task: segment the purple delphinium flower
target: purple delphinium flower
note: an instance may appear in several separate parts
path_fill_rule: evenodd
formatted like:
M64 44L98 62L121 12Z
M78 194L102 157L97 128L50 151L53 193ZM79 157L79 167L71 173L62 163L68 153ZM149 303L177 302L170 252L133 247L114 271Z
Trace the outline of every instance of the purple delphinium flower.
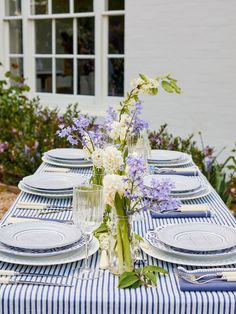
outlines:
M145 174L146 168L143 160L141 157L134 155L129 155L126 160L127 166L127 176L124 180L129 186L125 193L125 197L130 201L139 203L139 207L145 209L159 210L168 209L177 209L182 203L177 199L172 198L170 195L171 191L174 187L174 183L170 180L165 179L161 180L153 179L151 182L151 188L144 185L143 178ZM133 208L131 203L131 210L138 210ZM132 187L136 187L133 190ZM140 202L137 201L140 200Z
M130 127L131 132L137 134L141 132L142 130L147 129L148 129L149 125L146 121L141 119L139 116L140 115L143 108L143 101L139 101L135 103L133 107L130 111L130 113L133 117Z

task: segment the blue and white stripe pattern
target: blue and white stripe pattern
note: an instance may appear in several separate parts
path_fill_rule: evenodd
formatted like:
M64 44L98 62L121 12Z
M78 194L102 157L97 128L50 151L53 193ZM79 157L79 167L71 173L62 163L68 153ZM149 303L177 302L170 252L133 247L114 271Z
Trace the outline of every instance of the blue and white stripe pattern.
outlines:
M6 314L39 313L96 313L103 314L108 313L147 314L151 313L166 314L236 314L236 292L180 292L178 285L177 280L173 272L175 265L157 260L148 256L143 257L148 260L148 264L154 264L163 267L169 271L169 276L159 276L158 287L154 288L148 288L130 289L122 290L117 288L118 278L106 271L104 272L104 276L94 281L82 281L69 277L66 282L75 284L73 288L65 288L40 286L18 285L2 285L0 288L0 313ZM193 203L198 204L207 202L214 213L213 218L157 219L152 219L148 213L143 214L144 219L134 222L135 231L141 235L144 236L147 229L151 229L167 223L186 223L196 221L210 221L219 224L223 224L236 227L236 220L230 213L218 195L213 190L208 196L197 200L183 202L189 204ZM70 264L46 267L36 267L15 265L0 262L0 269L12 269L17 271L47 274L56 274L65 275L72 274L74 268L83 265L83 261ZM16 201L44 202L49 204L68 205L71 203L71 199L58 200L45 198L27 194L22 192ZM3 224L7 217L17 213L26 216L32 216L33 211L29 210L16 210L16 202L2 220ZM63 212L58 214L51 214L51 218L70 219L71 212ZM99 255L94 254L89 260L90 266L97 266ZM90 169L73 169L72 171L86 174L90 173ZM44 164L37 170L42 173L48 165ZM191 266L187 269L193 269Z

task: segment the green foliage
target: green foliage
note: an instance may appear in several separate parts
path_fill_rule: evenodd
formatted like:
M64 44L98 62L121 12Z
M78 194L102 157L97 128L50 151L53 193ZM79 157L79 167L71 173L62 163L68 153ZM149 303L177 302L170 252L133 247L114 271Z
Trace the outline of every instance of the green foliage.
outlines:
M230 207L232 201L234 197L231 192L231 188L235 185L233 183L235 179L236 173L236 160L235 156L236 148L232 150L232 155L227 158L222 164L217 161L218 156L214 156L214 149L204 145L202 140L201 133L199 133L202 143L202 148L200 149L194 139L194 135L191 134L185 138L173 135L167 131L167 124L163 124L158 131L151 132L149 135L149 139L151 144L152 149L165 149L182 151L191 155L193 160L220 196L226 205Z
M6 79L10 79L13 84L9 86L6 80L0 80L0 180L7 183L16 184L21 178L34 172L40 164L43 152L56 147L69 147L70 145L66 140L61 138L55 134L58 129L58 125L63 123L70 124L73 118L79 115L79 113L77 105L68 107L65 113L61 115L57 109L44 108L40 106L38 98L29 99L26 94L29 90L23 79L13 75L10 71L5 74Z
M143 285L146 287L157 286L157 274L160 273L166 275L169 273L164 269L158 266L150 265L149 265L142 268L137 268L130 272L124 272L120 277L118 288L126 289L127 288L137 288Z

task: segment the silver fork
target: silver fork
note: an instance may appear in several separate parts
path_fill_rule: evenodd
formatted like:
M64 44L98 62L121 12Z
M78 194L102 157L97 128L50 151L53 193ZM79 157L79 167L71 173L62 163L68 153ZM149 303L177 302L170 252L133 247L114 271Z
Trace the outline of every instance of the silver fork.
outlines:
M201 276L193 274L188 274L178 271L180 270L175 270L175 274L180 278L181 278L186 281L193 284L199 284L197 285L205 284L216 281L228 281L228 278L222 277L220 277L220 274L213 274L216 276L213 278L207 279L203 279L210 276L209 273L207 276L206 274Z

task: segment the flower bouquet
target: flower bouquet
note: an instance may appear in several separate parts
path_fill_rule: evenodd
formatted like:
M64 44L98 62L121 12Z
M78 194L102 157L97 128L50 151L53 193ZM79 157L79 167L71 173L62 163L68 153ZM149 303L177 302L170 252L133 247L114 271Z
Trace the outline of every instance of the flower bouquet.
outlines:
M141 73L139 78L132 81L133 89L121 103L117 110L111 107L109 107L103 124L90 128L90 119L82 115L74 120L71 126L59 125L60 129L57 134L62 137L67 137L69 142L75 146L81 140L86 156L92 160L93 164L93 171L91 179L92 183L103 185L106 208L106 214L104 219L104 223L100 230L108 232L113 235L113 246L111 252L117 256L115 270L111 268L112 271L120 275L125 272L132 272L134 268L133 261L133 254L131 246L132 240L130 216L142 210L152 208L152 210L158 209L177 208L179 205L178 201L170 198L170 192L173 186L172 182L166 181L153 181L151 188L144 187L143 178L148 171L146 164L142 157L135 153L130 154L127 145L127 140L130 135L136 135L148 129L148 123L140 118L143 103L139 98L140 93L152 95L156 95L161 87L166 91L170 93L180 93L180 89L177 85L177 81L170 76L170 74L151 79ZM150 271L155 273L155 269Z

